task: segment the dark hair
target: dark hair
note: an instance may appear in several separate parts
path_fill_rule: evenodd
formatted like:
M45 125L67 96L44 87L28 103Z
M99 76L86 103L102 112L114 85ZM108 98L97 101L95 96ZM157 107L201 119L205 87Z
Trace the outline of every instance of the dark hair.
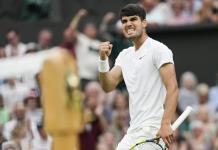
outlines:
M20 33L17 29L11 28L10 28L6 31L6 35L7 34L11 32L14 32L18 35L20 35Z
M143 20L146 18L146 13L144 9L141 5L137 4L129 4L125 5L120 11L120 12L119 16L121 20L123 16L133 16L135 15L140 17L142 21Z
M218 14L218 7L213 7L211 11L212 11L212 14Z

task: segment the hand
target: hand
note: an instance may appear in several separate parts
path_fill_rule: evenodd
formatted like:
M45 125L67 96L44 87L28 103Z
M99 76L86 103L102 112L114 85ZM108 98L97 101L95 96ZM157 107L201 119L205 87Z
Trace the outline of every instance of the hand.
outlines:
M170 125L171 124L162 124L160 129L159 130L157 134L157 137L161 137L166 145L167 148L168 146L168 149L171 143L172 145L173 141L173 131Z
M100 103L96 108L95 110L95 114L98 116L101 116L103 112L103 107Z
M101 60L105 60L110 54L113 46L108 40L107 42L103 42L100 44L100 48L99 55Z
M86 16L88 14L87 10L83 9L80 9L77 14L77 16L82 17Z
M108 22L115 18L115 13L111 12L107 12L103 18L103 21Z

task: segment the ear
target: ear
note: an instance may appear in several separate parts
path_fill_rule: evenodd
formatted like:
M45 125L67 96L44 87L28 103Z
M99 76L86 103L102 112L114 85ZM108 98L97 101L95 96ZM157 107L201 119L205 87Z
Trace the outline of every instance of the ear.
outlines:
M142 23L143 27L147 28L145 27L147 27L147 22L145 18L143 21L142 19Z

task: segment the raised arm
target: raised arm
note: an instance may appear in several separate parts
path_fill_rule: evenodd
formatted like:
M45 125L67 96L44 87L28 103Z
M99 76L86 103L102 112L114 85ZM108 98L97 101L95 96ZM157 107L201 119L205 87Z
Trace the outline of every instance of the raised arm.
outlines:
M177 83L175 70L174 65L175 64L169 63L167 64L165 64L159 69L162 80L166 88L167 92L165 101L164 106L164 113L161 124L161 127L158 134L164 141L168 146L172 143L173 138L172 133L173 135L173 132L170 126L171 126L171 122L177 106L178 100L179 91Z
M70 22L70 26L73 30L77 30L78 25L80 20L81 20L82 17L86 16L88 12L84 9L80 9L72 19L71 24Z
M99 77L100 83L105 92L109 92L115 89L118 84L122 79L122 75L121 68L118 66L114 66L109 72L109 67L108 56L110 55L112 47L112 43L111 45L110 42L102 42L100 45L99 58L100 56L99 65Z

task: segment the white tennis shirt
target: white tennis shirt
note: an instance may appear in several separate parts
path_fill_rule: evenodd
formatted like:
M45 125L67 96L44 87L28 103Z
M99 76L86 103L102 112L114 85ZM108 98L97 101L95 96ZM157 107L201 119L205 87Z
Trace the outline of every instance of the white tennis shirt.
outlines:
M131 117L130 123L130 127L128 131L148 126L151 126L159 128L163 114L164 108L163 110L163 105L165 100L166 94L166 89L162 81L161 77L159 73L159 69L163 64L168 63L173 63L173 55L171 51L168 47L161 43L149 37L145 41L137 51L135 51L135 47L130 47L123 50L118 56L115 65L121 67L123 77L126 84L129 95L129 103L130 119Z

